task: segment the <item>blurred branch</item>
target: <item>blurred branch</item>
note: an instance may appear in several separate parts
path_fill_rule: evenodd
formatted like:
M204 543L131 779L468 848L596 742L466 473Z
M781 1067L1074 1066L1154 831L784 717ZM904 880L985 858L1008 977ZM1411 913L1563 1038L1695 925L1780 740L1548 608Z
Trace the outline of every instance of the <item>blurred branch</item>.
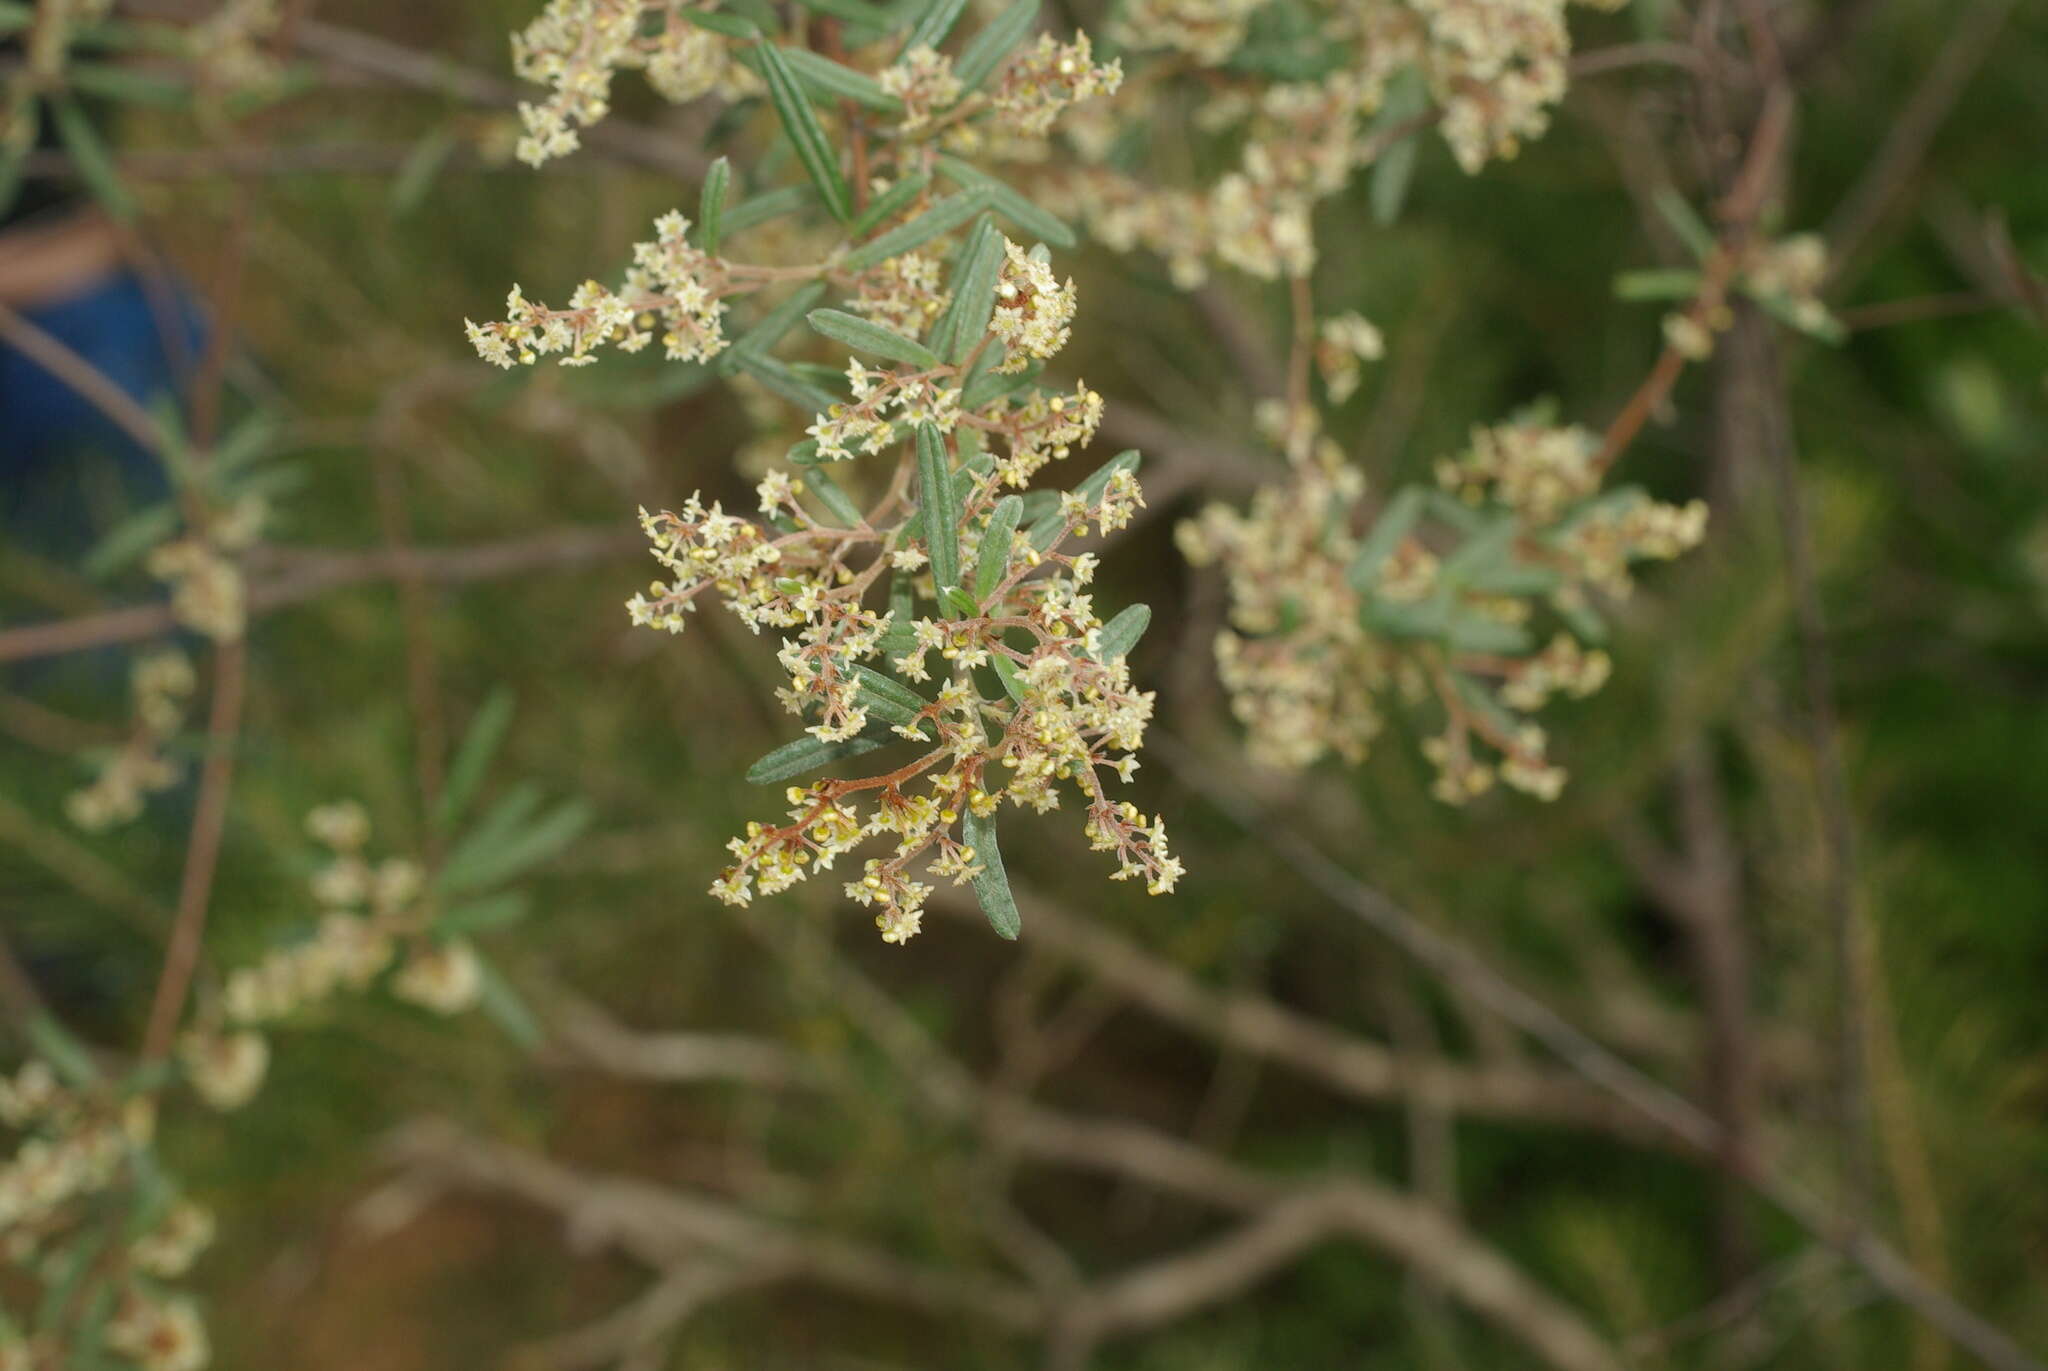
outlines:
M2015 5L2015 0L1981 0L1965 8L1937 59L1889 129L1879 149L1828 220L1823 233L1830 246L1831 275L1838 276L1878 225L1921 165L1939 129L1988 55Z
M337 589L412 573L427 581L446 585L488 580L543 568L572 566L621 556L646 545L640 532L570 528L519 538L462 546L345 552L267 547L253 551L245 564L251 578L249 605L251 617L315 598ZM167 605L133 607L0 631L0 662L23 660L154 638L172 631L175 625Z
M1377 890L1355 877L1284 824L1270 823L1233 788L1217 783L1202 764L1178 745L1164 740L1154 744L1170 769L1228 819L1280 857L1304 880L1437 974L1462 986L1477 1000L1542 1043L1570 1067L1701 1153L1714 1153L1726 1146L1720 1124L1690 1101L1606 1049L1545 1004L1520 989L1461 944L1423 923ZM1893 1297L1927 1319L1995 1371L2048 1371L2003 1332L1933 1285L1885 1243L1867 1231L1844 1231L1827 1205L1762 1158L1744 1158L1748 1183L1794 1221L1859 1266Z

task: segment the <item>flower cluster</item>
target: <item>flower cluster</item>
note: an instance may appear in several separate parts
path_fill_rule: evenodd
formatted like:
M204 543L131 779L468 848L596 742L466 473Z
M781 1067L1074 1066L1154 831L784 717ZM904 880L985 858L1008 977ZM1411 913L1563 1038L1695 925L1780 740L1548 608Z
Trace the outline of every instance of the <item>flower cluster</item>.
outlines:
M962 95L962 83L953 71L951 60L927 44L920 44L913 47L897 62L882 72L877 80L883 89L903 104L899 127L907 134L925 128L935 113L951 107Z
M631 354L649 345L659 327L664 351L671 360L706 361L726 348L721 319L726 307L721 298L730 288L725 266L688 242L689 221L676 211L657 219L654 239L635 245L633 263L616 292L591 279L577 288L566 310L528 301L516 284L507 295L505 320L481 324L465 320L468 339L483 359L503 368L534 364L541 355L559 355L562 366L593 363L592 348L609 343Z
M724 39L683 19L684 6L671 0L551 0L544 12L512 39L513 66L520 77L551 88L546 101L519 105L525 132L516 149L519 159L535 167L580 147L579 129L599 122L609 113L612 78L618 69L643 69L651 85L665 98L680 104L719 89L733 94L751 87L751 76L733 62Z
M171 587L171 611L179 623L217 642L239 640L247 624L247 595L244 577L233 557L255 544L268 513L268 503L258 494L245 494L221 509L208 509L204 523L184 537L155 547L145 561L148 572Z
M1433 700L1444 716L1443 732L1423 745L1439 772L1435 794L1458 804L1502 782L1543 799L1556 798L1566 775L1548 759L1546 732L1528 717L1558 694L1583 698L1603 685L1610 667L1605 653L1584 644L1604 631L1589 594L1627 595L1632 562L1677 557L1704 537L1705 506L1663 504L1630 487L1602 494L1598 440L1585 430L1523 420L1475 431L1468 451L1438 464L1439 492L1404 489L1368 518L1362 479L1327 441L1297 462L1289 482L1260 491L1244 514L1218 505L1180 529L1181 546L1193 562L1221 564L1230 582L1231 624L1216 643L1219 669L1255 755L1269 764L1301 768L1328 751L1357 762L1383 724L1381 699ZM1539 646L1532 624L1545 609L1564 625Z
M1202 67L1219 67L1243 44L1250 15L1258 8L1258 0L1136 0L1122 11L1115 34L1124 45L1139 49L1165 48L1186 54Z
M131 688L135 709L135 725L127 743L104 764L93 782L67 796L66 811L72 822L89 831L100 831L134 820L142 811L145 794L167 790L177 782L180 770L164 753L164 746L181 728L195 683L191 661L177 649L160 649L137 657L131 667Z
M34 1057L0 1081L0 1130L16 1135L13 1149L0 1163L0 1269L12 1264L26 1280L45 1279L69 1269L83 1273L83 1260L90 1257L111 1313L99 1335L103 1347L146 1371L197 1371L209 1357L206 1331L190 1301L164 1293L161 1282L181 1277L213 1239L215 1222L208 1211L170 1190L148 1155L156 1127L153 1096L127 1093L95 1078L89 1067L74 1062L72 1078L61 1077L46 1059ZM0 1325L0 1366L37 1366L37 1344L10 1324Z
M1062 287L1046 259L1027 254L1014 243L1005 241L1006 260L998 279L992 325L995 336L1008 348L1008 357L997 369L1005 372L1022 371L1031 361L1048 359L1066 345L1076 304L1075 286L1071 278Z
M481 968L474 951L462 939L438 939L429 931L434 919L422 870L403 857L370 862L364 850L371 836L367 814L352 801L316 807L307 817L307 831L329 851L329 860L310 877L309 888L320 909L312 936L273 950L255 964L236 968L180 1042L187 1079L207 1103L227 1111L247 1103L262 1085L270 1056L262 1031L343 991L364 992L396 962L403 962L389 984L397 996L450 1016L475 1005L481 990Z
M1016 55L1004 69L991 96L992 105L1006 116L1009 128L1027 138L1041 137L1049 132L1063 110L1090 97L1114 95L1124 79L1120 60L1096 64L1089 37L1084 32L1069 43L1062 43L1049 34L1041 34L1036 44Z
M889 855L870 858L844 888L847 897L875 909L884 940L899 943L916 934L932 885L914 873L965 882L985 870L967 825L994 816L1003 802L1041 812L1059 807L1062 781L1079 793L1091 846L1115 854L1115 879L1141 879L1154 894L1172 890L1183 868L1170 853L1162 822L1108 796L1102 773L1131 777L1154 698L1132 687L1125 655L1108 653L1088 585L1096 568L1093 555L1066 552L1066 541L1094 525L1106 532L1122 527L1142 499L1134 476L1120 468L1103 481L1100 492L1068 492L1053 509L1042 547L1003 515L1002 477L992 470L977 476L957 533L961 549L972 552L990 591L941 615L898 621L860 607L856 592L879 567L929 567L930 553L878 559L839 590L825 589L815 573L801 582L809 609L799 636L786 642L780 658L792 681L784 704L819 720L807 731L821 742L873 746L912 742L909 761L877 776L789 787L782 824L755 823L728 845L735 859L712 886L713 894L730 904L780 892L872 838L892 843ZM790 561L815 557L816 541L792 540ZM1001 685L992 697L975 677L991 673ZM925 696L911 686L935 681L938 689Z

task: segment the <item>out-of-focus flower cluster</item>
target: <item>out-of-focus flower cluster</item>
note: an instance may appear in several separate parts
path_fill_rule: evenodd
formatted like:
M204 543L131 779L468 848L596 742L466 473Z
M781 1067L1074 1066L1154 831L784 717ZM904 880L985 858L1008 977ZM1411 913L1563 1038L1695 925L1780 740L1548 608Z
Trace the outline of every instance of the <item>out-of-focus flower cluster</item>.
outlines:
M309 879L309 889L319 910L312 935L273 950L255 964L236 968L181 1039L180 1054L189 1083L212 1106L228 1111L246 1104L262 1085L271 1053L263 1030L314 1007L341 992L364 992L396 963L389 987L396 996L448 1016L475 1005L482 989L481 966L473 949L462 938L438 938L430 931L434 913L421 867L405 857L371 861L366 854L371 825L361 806L346 800L314 809L307 817L307 831L331 856Z
M94 782L68 795L65 809L72 822L89 831L100 831L131 821L141 813L146 795L171 788L179 778L179 769L163 749L182 726L195 681L191 660L177 649L160 649L137 656L130 669L135 718L132 732L123 747L104 762Z
M1501 782L1547 800L1559 794L1566 773L1548 759L1546 731L1530 717L1558 694L1581 698L1597 690L1610 672L1592 592L1618 598L1630 593L1632 562L1675 558L1704 537L1706 507L1658 502L1632 487L1603 493L1598 438L1585 430L1526 420L1475 430L1467 451L1438 463L1438 491L1405 488L1369 515L1362 478L1328 442L1319 443L1286 482L1260 491L1245 512L1215 505L1178 531L1190 560L1221 565L1231 590L1231 625L1217 640L1219 668L1254 755L1271 765L1302 768L1328 752L1360 761L1381 725L1384 698L1434 702L1445 723L1423 749L1438 769L1438 798L1459 804Z
M535 167L580 147L579 130L601 121L609 113L613 75L620 69L642 69L650 85L664 98L681 104L716 90L733 97L759 88L756 78L732 60L727 40L682 18L688 7L674 0L551 0L544 12L512 39L513 63L518 76L551 89L548 99L519 106L525 133L517 145L517 157Z
M168 1292L163 1283L183 1276L214 1237L211 1213L177 1194L159 1170L151 1151L156 1119L154 1096L131 1092L94 1074L90 1080L64 1077L39 1055L0 1079L0 1136L12 1136L0 1163L0 1272L28 1286L74 1290L62 1305L45 1301L45 1312L31 1329L0 1323L0 1365L49 1366L57 1348L68 1347L74 1357L110 1352L145 1371L196 1371L208 1363L207 1331L191 1301ZM84 1346L64 1333L98 1322L98 1346ZM93 1073L81 1058L77 1070Z
M1254 33L1261 7L1236 0L1143 0L1122 10L1117 35L1131 49L1168 49L1199 69L1186 90L1167 80L1146 81L1138 104L1121 111L1124 121L1183 119L1173 102L1186 99L1198 130L1234 139L1239 165L1207 187L1178 186L1104 162L1115 141L1075 138L1077 158L1049 159L1044 182L1060 207L1087 220L1098 238L1116 250L1143 248L1161 256L1182 286L1198 284L1216 261L1263 279L1305 275L1315 261L1312 217L1316 204L1344 187L1354 173L1433 122L1466 172L1475 172L1546 131L1549 110L1565 93L1570 46L1565 0L1385 0L1301 7L1303 31L1289 48ZM1619 0L1581 0L1611 10Z
M250 492L231 501L223 508L207 510L204 523L183 537L154 548L145 560L148 572L171 587L171 611L179 623L217 642L239 640L247 622L247 590L242 570L234 558L256 543L268 514L268 502L261 496Z
M564 367L594 363L593 348L610 343L631 354L653 342L658 327L666 355L672 360L707 361L726 347L720 319L726 308L721 297L731 286L724 265L688 243L689 221L676 211L657 219L654 239L634 245L634 261L616 292L590 279L577 288L565 310L528 301L516 284L507 295L505 320L483 324L464 321L469 340L483 359L503 368L535 363L541 355L558 355Z

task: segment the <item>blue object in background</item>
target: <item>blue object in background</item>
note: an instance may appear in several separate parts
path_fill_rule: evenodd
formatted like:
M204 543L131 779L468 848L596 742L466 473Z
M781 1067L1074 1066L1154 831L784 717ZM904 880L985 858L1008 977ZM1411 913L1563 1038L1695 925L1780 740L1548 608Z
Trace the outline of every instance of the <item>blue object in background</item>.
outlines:
M94 506L105 506L108 482L102 475L99 499L89 486L93 467L111 471L119 502L130 510L166 498L170 485L159 461L67 383L16 349L0 344L0 493L8 536L38 551L77 558L80 542L104 532ZM186 292L171 284L159 290L154 305L149 287L133 272L125 269L74 296L20 311L24 318L65 345L146 409L167 397L181 397L205 342L204 322Z

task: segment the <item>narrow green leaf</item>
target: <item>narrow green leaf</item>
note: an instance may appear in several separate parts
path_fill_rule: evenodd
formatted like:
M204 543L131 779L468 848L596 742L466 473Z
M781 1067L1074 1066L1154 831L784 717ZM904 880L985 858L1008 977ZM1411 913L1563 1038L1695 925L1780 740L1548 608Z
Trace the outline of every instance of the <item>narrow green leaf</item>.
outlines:
M995 400L1032 384L1042 371L1042 364L1034 361L1019 373L998 373L990 369L1000 357L1002 350L999 346L990 346L983 354L963 391L961 406L964 411L978 411Z
M981 868L980 873L971 878L972 887L991 926L1000 937L1015 941L1021 930L1021 917L1008 881L997 840L995 817L981 818L969 810L962 818L962 837L975 854L974 860Z
M25 1025L26 1034L37 1052L63 1080L74 1086L89 1086L98 1081L101 1076L88 1048L48 1012L38 1012L29 1017Z
M438 887L449 892L480 889L506 881L550 858L578 837L593 817L589 804L581 799L568 801L532 824L507 832L493 831L489 842L478 842L474 833L452 851L437 880Z
M883 88L875 78L807 49L784 47L779 51L808 89L828 99L845 98L870 109L891 113L902 110L901 101Z
M1533 645L1533 638L1527 629L1479 613L1462 612L1451 615L1445 629L1445 637L1448 646L1457 651L1491 654L1512 655L1527 652Z
M684 8L674 11L679 17L695 26L726 37L741 40L758 39L762 30L753 22L739 15L722 12Z
M914 249L970 220L990 203L991 195L984 188L971 188L940 199L918 216L849 252L841 263L847 270L858 271Z
M1680 193L1666 184L1653 191L1653 202L1674 231L1695 255L1703 260L1712 253L1716 245L1716 239L1712 230Z
M1520 532L1520 521L1514 514L1503 514L1484 526L1453 550L1441 563L1439 579L1447 585L1464 585L1471 577L1487 573L1504 564L1512 553L1514 542Z
M789 402L813 413L823 413L838 400L831 393L804 379L778 359L750 351L731 350L735 367L751 376L767 389Z
M1149 626L1152 617L1149 605L1135 604L1126 608L1102 626L1097 635L1098 650L1093 654L1098 661L1107 664L1128 657Z
M57 96L51 102L51 109L62 142L81 178L102 209L111 217L122 223L131 223L136 216L137 208L134 199L120 179L111 155L91 121L69 96Z
M790 64L776 45L764 44L757 49L761 53L763 74L769 88L770 99L799 159L832 216L844 224L851 219L851 197L838 165L837 152L827 137Z
M983 213L967 243L952 279L952 298L931 332L933 347L950 362L961 363L986 333L993 309L997 284L1005 257L1003 238L988 215Z
M919 170L898 179L886 190L874 198L849 226L847 235L853 239L863 238L881 224L892 218L916 199L930 182L929 173Z
M514 695L508 686L500 685L494 689L476 713L456 750L432 818L434 826L444 831L450 829L460 820L479 788L488 768L509 728L514 712Z
M1599 644L1607 641L1610 632L1605 618L1580 595L1574 594L1557 594L1551 601L1551 605L1578 639L1587 644Z
M1448 595L1438 595L1417 603L1400 603L1377 600L1368 601L1361 611L1361 621L1368 629L1389 637L1405 639L1436 639L1444 633L1452 607Z
M728 209L724 216L723 235L731 235L781 216L806 208L817 198L817 192L807 184L784 187L752 197Z
M1090 506L1099 503L1111 479L1121 471L1137 471L1143 458L1135 448L1119 454L1087 477L1073 489ZM1027 533L1034 547L1043 552L1050 548L1066 526L1064 515L1057 505L1033 523Z
M935 427L929 424L919 424L917 430L919 469L919 496L929 557L935 585L941 588L957 584L959 571L957 537L959 501L944 440Z
M484 956L472 949L478 964L481 988L480 1008L521 1048L529 1052L537 1050L545 1041L545 1033L538 1019L519 994Z
M729 158L722 156L713 162L707 172L700 194L698 233L698 244L702 251L714 257L718 254L721 239L724 208L730 185L731 167Z
M834 762L871 752L899 740L893 735L870 736L865 733L852 738L829 742L808 734L773 750L756 761L746 772L746 780L756 784L773 784L808 774Z
M815 466L804 479L819 500L844 528L860 528L864 522L864 514L851 498L823 466Z
M69 63L64 70L64 81L68 87L87 95L117 102L173 107L187 104L191 98L190 83L175 75L116 64L78 60Z
M1013 537L1022 517L1024 505L1021 497L1013 494L1000 499L992 512L980 546L976 569L974 594L977 601L986 601L1003 579L1008 569Z
M1613 290L1617 299L1634 302L1690 299L1697 293L1701 280L1700 272L1691 268L1658 268L1623 272L1614 277Z
M1372 167L1369 196L1376 222L1388 226L1398 219L1408 194L1419 149L1419 133L1413 131L1381 152ZM1415 119L1427 108L1427 92L1421 72L1412 66L1403 69L1388 84L1384 100L1373 126L1374 134L1383 134Z
M815 309L805 317L813 330L857 350L914 366L922 370L931 370L941 365L941 358L923 345L859 316L833 309Z
M1025 688L1017 668L1009 658L1000 654L996 654L991 657L991 662L1007 694L1016 702L1020 704L1025 703Z
M1468 577L1466 584L1472 589L1490 594L1527 597L1552 594L1564 584L1563 574L1555 568L1515 560Z
M1041 0L1013 0L962 49L954 64L954 73L961 83L963 95L975 91L1033 26L1040 12Z
M853 663L850 670L860 684L862 702L872 709L878 705L885 707L898 715L889 722L904 723L920 714L932 703L905 684L861 663Z
M430 194L437 180L460 144L455 134L448 129L435 129L415 143L394 175L387 198L387 212L394 219L403 219L417 211Z
M937 48L948 35L966 8L966 0L929 0L906 38L898 57L919 45Z
M798 0L806 9L840 19L849 24L880 32L886 32L895 22L887 11L864 0Z
M1347 572L1347 580L1354 589L1368 593L1377 582L1383 564L1418 521L1426 505L1427 492L1424 487L1410 486L1398 491L1381 512L1367 536L1362 540Z
M827 288L824 282L812 281L805 284L765 313L750 329L733 341L726 354L737 365L737 354L768 355L796 323L806 315L826 293Z
M527 918L533 910L529 894L522 890L509 890L452 906L442 911L433 922L433 932L443 936L470 935L509 926Z
M109 530L87 554L82 564L82 571L91 579L102 580L127 567L174 533L179 525L179 512L174 504L167 502L139 509Z
M959 586L947 586L939 591L940 607L956 617L970 619L980 617L980 606L973 595Z
M1065 249L1074 247L1078 240L1073 230L1055 216L1037 206L1015 189L954 156L942 154L938 160L941 173L964 189L985 188L990 196L990 207L1019 227L1054 247Z

